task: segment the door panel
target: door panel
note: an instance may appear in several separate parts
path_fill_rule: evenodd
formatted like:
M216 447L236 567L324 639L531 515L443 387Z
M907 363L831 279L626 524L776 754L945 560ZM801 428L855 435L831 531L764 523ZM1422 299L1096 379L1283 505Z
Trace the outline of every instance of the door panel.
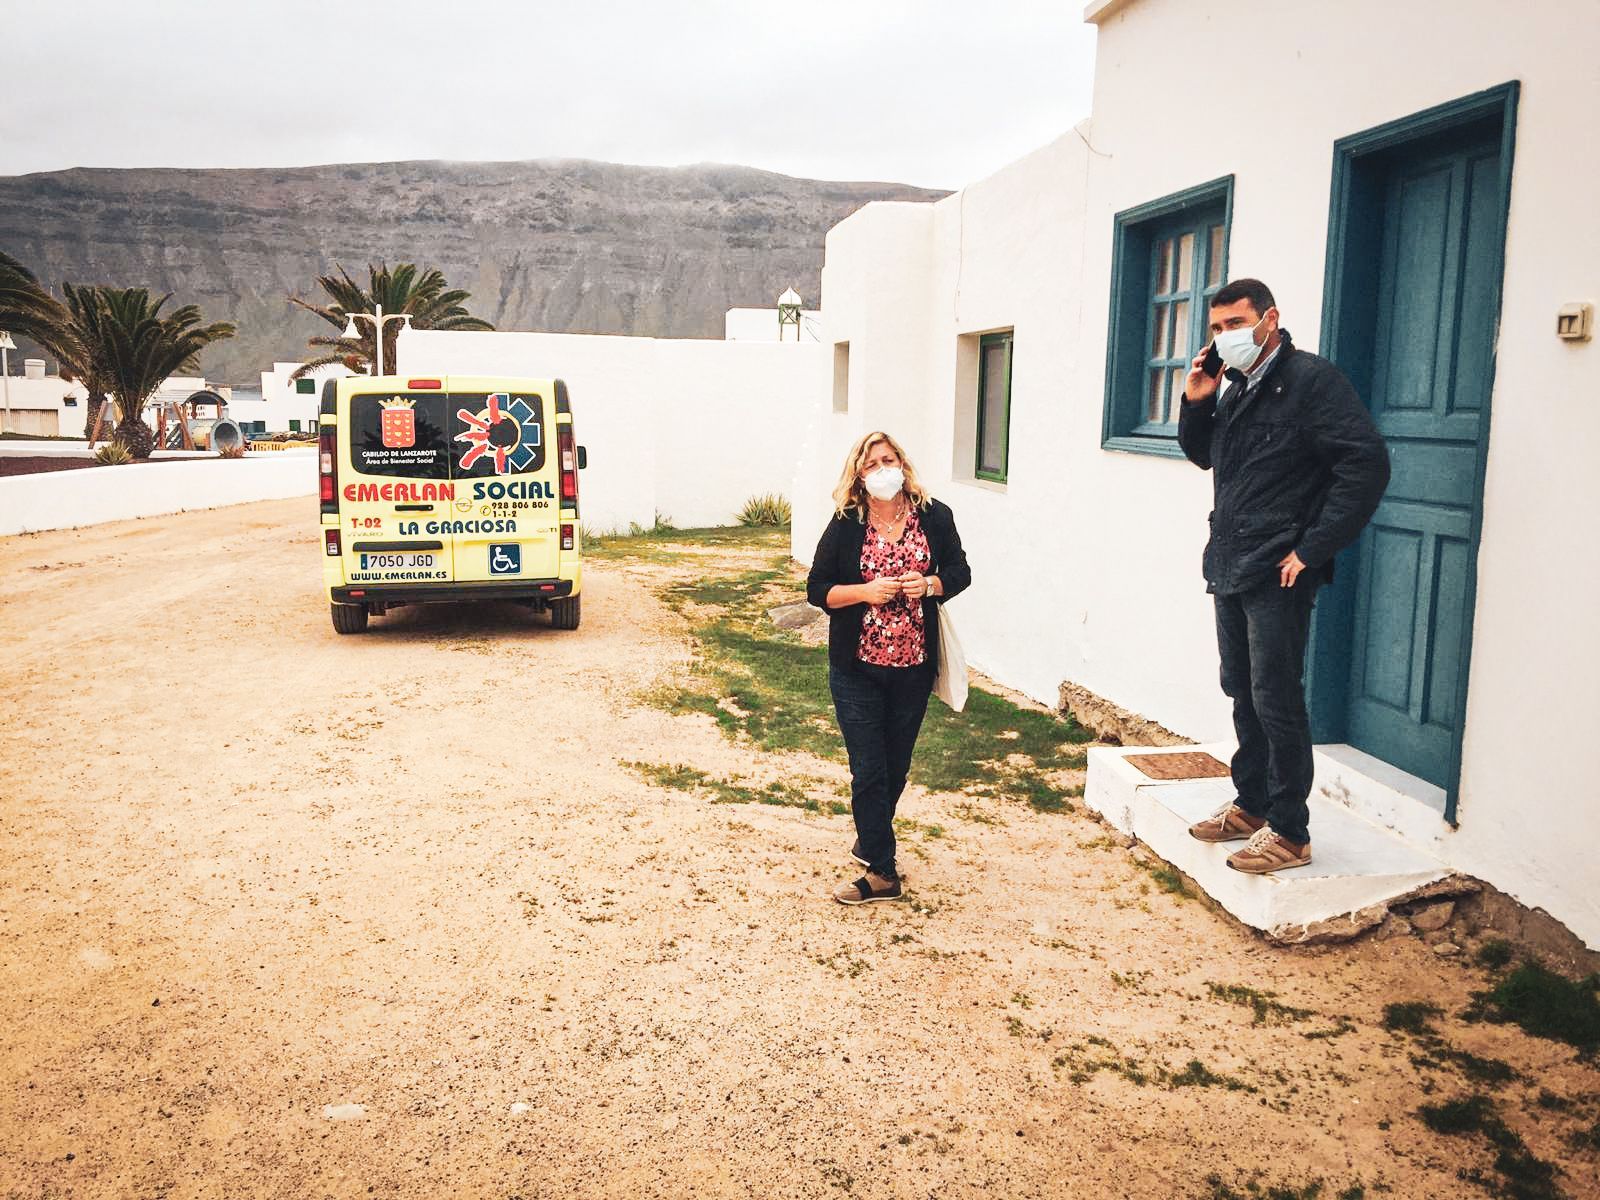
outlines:
M456 521L452 525L457 578L464 581L511 582L527 579L554 579L559 573L559 526L552 398L538 391L513 389L492 378L451 377L448 381L452 437L452 471L457 497Z
M441 583L455 578L451 540L429 525L450 514L453 496L449 475L446 397L440 393L384 391L352 394L341 410L339 482L341 533L345 578L347 583Z
M1347 722L1352 744L1443 787L1448 782L1453 740L1461 720L1459 687L1467 638L1474 507L1478 502L1476 472L1492 362L1500 248L1498 137L1479 135L1466 144L1391 160L1385 180L1372 368L1371 412L1390 449L1392 483L1359 546Z

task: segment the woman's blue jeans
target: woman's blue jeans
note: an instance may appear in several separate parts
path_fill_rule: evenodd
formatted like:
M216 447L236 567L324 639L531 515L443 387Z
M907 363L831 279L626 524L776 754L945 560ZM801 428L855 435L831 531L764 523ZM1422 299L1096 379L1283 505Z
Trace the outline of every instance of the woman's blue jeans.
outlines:
M907 668L885 667L858 661L849 669L830 665L829 682L838 723L846 743L852 777L852 812L862 857L869 861L868 871L885 878L897 878L893 818L906 783L914 748L932 690L933 672L928 665Z

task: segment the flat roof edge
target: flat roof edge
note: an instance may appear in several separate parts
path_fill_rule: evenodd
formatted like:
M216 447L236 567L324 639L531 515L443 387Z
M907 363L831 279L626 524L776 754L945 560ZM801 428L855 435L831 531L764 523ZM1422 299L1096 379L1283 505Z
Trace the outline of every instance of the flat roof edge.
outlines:
M1083 17L1084 22L1099 25L1132 4L1135 0L1089 0L1084 10Z

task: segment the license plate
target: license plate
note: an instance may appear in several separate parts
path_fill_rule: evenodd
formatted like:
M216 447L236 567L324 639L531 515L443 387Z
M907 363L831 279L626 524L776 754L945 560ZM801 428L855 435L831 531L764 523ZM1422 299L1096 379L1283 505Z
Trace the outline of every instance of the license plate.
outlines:
M389 553L361 553L359 570L366 571L407 570L433 570L435 560L433 553L399 552Z

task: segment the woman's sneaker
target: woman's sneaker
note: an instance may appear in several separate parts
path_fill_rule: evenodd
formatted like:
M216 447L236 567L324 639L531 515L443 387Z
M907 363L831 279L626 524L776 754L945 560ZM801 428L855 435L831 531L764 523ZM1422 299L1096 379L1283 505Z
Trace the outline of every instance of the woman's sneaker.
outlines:
M877 901L900 900L903 896L902 882L899 877L887 878L868 872L861 878L840 888L833 893L833 899L842 904L859 905Z

